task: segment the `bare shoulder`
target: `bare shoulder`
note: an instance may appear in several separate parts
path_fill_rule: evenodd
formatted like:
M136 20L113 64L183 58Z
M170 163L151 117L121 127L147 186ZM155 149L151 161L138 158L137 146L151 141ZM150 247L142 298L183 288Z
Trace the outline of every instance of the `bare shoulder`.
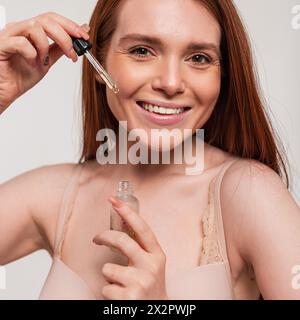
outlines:
M33 206L32 211L37 224L39 225L41 232L43 232L46 243L46 248L52 255L56 228L56 224L64 192L71 177L74 171L79 165L74 163L64 163L62 164L48 165L33 170L27 173L28 177L28 186L31 186L35 191L34 193L36 200L32 199Z
M226 171L222 180L220 192L221 202L224 208L233 204L239 207L245 212L246 204L251 204L250 208L257 205L261 206L265 203L275 200L279 200L280 197L291 197L291 196L281 177L276 172L266 165L258 161L250 159L242 159L236 158L236 160Z
M56 196L61 194L71 174L78 165L73 163L65 163L63 164L46 165L25 172L7 181L4 185L14 187L21 188L27 193L29 193L25 195L30 198L34 206L32 208L34 212L38 212L40 208L44 208L46 206L51 205L51 201L58 200ZM39 198L36 196L42 196Z
M74 170L78 164L65 164L49 165L30 170L16 176L5 182L0 185L0 244L0 263L4 264L17 259L40 249L46 249L52 254L57 218L64 190Z
M239 159L230 166L223 177L220 189L220 199L225 232L227 238L231 261L237 274L245 264L251 265L254 269L259 287L265 298L275 298L285 296L294 297L294 292L290 289L292 265L296 265L300 258L298 247L300 240L300 208L280 176L266 165L254 160ZM278 280L276 284L272 282L272 278ZM272 271L268 266L272 265ZM266 269L270 270L267 274Z
M248 227L258 222L258 214L265 210L264 219L272 219L272 209L269 204L273 203L280 202L284 199L291 201L293 200L282 180L278 174L266 165L255 160L247 159L241 159L237 158L235 162L227 169L222 179L220 190L220 198L221 206L224 222L230 230L230 236L236 243L240 243L242 232L241 234L242 227L246 224Z
M224 184L229 183L233 183L239 180L242 182L263 182L268 183L278 181L283 187L284 185L280 176L276 172L266 165L256 160L248 159L237 158L233 165L231 165L224 175ZM248 179L246 181L240 179L242 178Z
M117 171L121 172L122 170L122 165L114 164L107 164L103 165L99 164L96 160L89 160L84 163L84 166L81 174L80 183L81 187L86 187L88 188L90 184L95 183L99 183L100 180L106 181L106 182L111 180L113 176Z

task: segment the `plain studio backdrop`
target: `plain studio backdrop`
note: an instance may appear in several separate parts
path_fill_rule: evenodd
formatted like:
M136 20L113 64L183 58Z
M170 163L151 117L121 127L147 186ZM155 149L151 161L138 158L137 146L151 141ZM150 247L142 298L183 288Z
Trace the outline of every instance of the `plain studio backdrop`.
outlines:
M68 59L63 57L37 86L20 98L5 112L0 117L0 142L1 158L0 183L28 170L45 165L67 162L76 162L80 154L81 121L80 104L80 88L81 58L75 65ZM249 32L263 90L269 106L273 123L281 138L287 151L291 165L292 181L292 192L296 201L300 204L300 146L298 138L300 134L300 127L298 123L300 116L300 92L299 88L300 78L300 30L294 30L291 25L293 16L292 8L300 2L289 0L236 0L235 2L240 10L243 19ZM0 275L6 274L6 289L0 288L0 299L37 299L50 267L51 259L45 251L39 251L10 264L1 269ZM65 0L61 1L45 0L29 0L25 1L15 0L0 0L0 5L6 9L7 22L23 20L48 11L56 12L82 24L88 22L97 0Z

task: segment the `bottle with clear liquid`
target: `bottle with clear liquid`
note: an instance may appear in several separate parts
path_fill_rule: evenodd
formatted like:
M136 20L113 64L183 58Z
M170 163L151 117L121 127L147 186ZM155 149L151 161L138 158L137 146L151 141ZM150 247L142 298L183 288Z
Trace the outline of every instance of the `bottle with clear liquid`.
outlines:
M115 197L119 200L127 204L132 210L138 214L139 214L139 202L137 198L135 197L133 187L130 181L124 180L123 180L119 182L117 191ZM128 235L134 239L134 231L130 228L116 211L111 206L110 217L110 229L127 233ZM117 251L113 248L112 249L113 251Z

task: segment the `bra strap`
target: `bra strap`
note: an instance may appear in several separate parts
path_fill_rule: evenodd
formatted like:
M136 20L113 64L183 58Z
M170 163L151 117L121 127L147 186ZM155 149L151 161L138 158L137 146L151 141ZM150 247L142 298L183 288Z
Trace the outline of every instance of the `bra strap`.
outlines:
M214 203L215 213L215 219L217 231L217 236L219 243L220 251L223 261L228 260L227 255L225 236L223 221L221 205L220 193L221 185L223 178L226 172L238 159L234 159L229 161L225 163L220 172L214 179L213 184L213 195L212 193Z
M213 191L212 197L213 197L215 212L215 218L216 236L218 243L219 251L222 259L225 263L229 283L232 290L232 295L234 296L232 277L228 256L226 244L226 240L223 220L222 213L220 194L221 184L224 176L226 172L233 164L240 159L234 158L236 159L230 160L224 164L220 172L214 180Z
M77 192L79 187L79 180L82 169L85 164L77 164L74 168L69 179L63 194L63 196L60 208L56 226L56 231L54 247L54 256L60 258L65 235L66 233L68 223L70 218L72 214L73 207L76 197Z
M223 177L229 167L239 160L238 158L226 161L221 167L221 168L215 177L210 181L208 195L208 205L203 215L202 220L203 229L204 235L200 265L220 263L225 263L226 270L230 287L232 288L231 272L227 253L225 236L220 199L220 190Z

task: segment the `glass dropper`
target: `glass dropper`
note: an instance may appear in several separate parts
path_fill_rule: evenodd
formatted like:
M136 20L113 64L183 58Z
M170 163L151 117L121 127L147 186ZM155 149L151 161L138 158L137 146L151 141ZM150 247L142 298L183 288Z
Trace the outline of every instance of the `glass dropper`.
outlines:
M85 55L85 56L100 76L105 83L115 94L119 94L119 90L115 83L112 80L106 71L92 54L89 50L92 48L92 44L86 40L82 38L72 38L73 42L73 46L78 56L80 56Z

